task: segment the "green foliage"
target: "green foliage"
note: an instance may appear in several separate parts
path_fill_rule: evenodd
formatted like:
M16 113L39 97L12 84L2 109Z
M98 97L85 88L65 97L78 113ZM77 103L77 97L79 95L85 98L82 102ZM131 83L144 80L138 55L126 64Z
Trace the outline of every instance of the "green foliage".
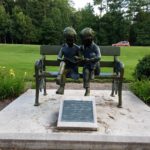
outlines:
M11 30L12 40L17 43L30 43L34 41L35 39L34 31L35 31L33 26L32 23L31 18L26 15L22 12L21 8L16 6L15 8L14 6L13 12L11 26Z
M150 13L148 12L140 12L135 16L134 20L134 24L132 25L131 26L130 34L131 34L130 38L132 43L135 45L143 45L147 46L150 45L150 27L149 29L150 21Z
M55 28L54 23L52 19L49 19L45 18L42 23L42 27L43 31L42 29L41 34L42 36L41 43L46 44L53 43L55 40Z
M131 84L130 87L133 92L146 103L150 104L150 80L144 80L140 81L136 81Z
M139 62L136 67L135 70L134 74L135 78L141 80L142 79L149 78L150 80L150 55L146 55L145 58L144 56L142 60L139 60Z
M93 13L94 12L93 5L92 7L89 3L85 8L80 11L81 19L81 21L79 25L78 26L79 29L77 30L81 31L83 28L87 27L91 27L94 28L96 19ZM83 20L85 21L82 21Z
M101 14L105 13L106 11L106 14L100 18L98 22L99 26L96 31L100 34L98 38L101 45L110 45L115 42L117 42L123 40L129 40L132 46L133 45L139 45L146 46L150 45L150 27L149 29L150 21L150 7L149 0L141 0L143 1L137 0L94 0L94 5L99 5L100 13ZM121 15L116 15L116 14L120 14Z
M8 13L7 15L5 9L2 4L1 6L0 4L0 42L6 43L6 36L9 32L9 30L10 20L8 19L10 19Z
M110 44L115 43L121 40L126 40L124 39L128 40L129 38L129 27L130 23L124 18L123 17L122 13L120 12L112 12L105 14L99 21L99 30L98 34L100 41L99 45L112 45Z
M0 66L0 100L2 100L8 98L14 98L18 96L24 91L25 83L23 78L16 77L14 70L12 69L9 70L4 67Z
M100 15L95 15L93 5L87 4L84 8L77 11L73 7L71 0L0 0L0 43L22 43L45 44L62 44L64 41L62 32L65 27L69 26L73 26L78 33L85 27L90 27L94 29L97 34L95 39L97 44L104 45L110 45L117 42L124 40L129 40L132 45L142 45L147 46L150 42L150 9L149 0L110 0L93 0L94 5L98 5ZM78 39L77 41L79 44L80 42Z

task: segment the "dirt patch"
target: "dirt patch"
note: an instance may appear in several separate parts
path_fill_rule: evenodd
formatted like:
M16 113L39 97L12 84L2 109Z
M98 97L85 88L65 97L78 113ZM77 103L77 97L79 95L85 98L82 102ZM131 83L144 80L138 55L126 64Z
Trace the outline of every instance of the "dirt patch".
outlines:
M6 99L1 101L0 102L0 111L4 108L10 103L14 100Z
M91 90L111 90L112 86L111 88L112 84L110 83L97 83L93 82L95 83L91 83ZM65 89L72 89L76 90L83 89L83 84L81 83L66 83ZM10 103L14 100L10 99L5 99L7 100L0 101L0 111L4 108ZM55 82L48 82L47 85L47 89L57 89L58 87ZM128 90L129 88L128 84L126 83L124 83L123 86L123 90Z
M91 86L91 90L111 90L112 86L112 84L110 83L97 83L93 82L92 84L91 82L90 88ZM66 83L65 89L75 89L76 90L83 89L83 84L81 83ZM48 83L47 84L47 88L50 89L57 89L58 87L55 82L50 82ZM129 90L129 86L128 83L124 83L123 86L123 90Z

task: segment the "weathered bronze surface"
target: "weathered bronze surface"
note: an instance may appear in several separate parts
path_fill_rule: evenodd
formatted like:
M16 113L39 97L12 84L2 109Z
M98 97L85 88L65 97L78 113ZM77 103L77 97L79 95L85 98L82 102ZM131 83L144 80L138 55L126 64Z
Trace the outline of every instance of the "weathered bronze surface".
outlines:
M73 28L69 27L68 27L64 29L64 35L66 42L62 47L59 52L57 60L58 59L60 62L60 66L57 78L56 79L56 83L60 86L56 92L56 94L64 94L64 92L66 76L70 76L71 78L75 79L75 80L79 78L78 71L77 59L79 56L79 46L75 44L76 36L76 32Z
M100 48L95 44L93 40L94 38L94 31L90 28L84 28L81 32L81 36L82 44L83 44L80 49L81 53L82 54L84 59L82 60L84 60L83 67L83 86L86 90L85 92L85 96L89 96L90 94L90 80L93 80L96 72L97 76L100 72L100 65L99 61L101 57L101 55Z
M86 28L81 31L81 38L82 44L80 47L75 44L76 34L75 30L71 27L67 27L64 31L64 37L66 41L63 46L59 45L41 45L40 49L40 53L42 56L42 58L36 61L35 66L35 76L34 74L36 86L35 99L35 106L39 106L39 90L44 89L44 95L46 95L46 83L48 78L57 78L56 83L60 86L56 93L59 94L64 94L65 83L66 81L66 77L69 78L78 79L79 77L83 78L83 82L85 90L85 96L90 95L90 81L96 77L96 79L112 79L112 91L111 95L118 94L119 104L118 102L118 107L122 107L122 85L124 73L124 65L118 60L117 56L120 56L120 47L104 46L98 46L93 42L94 36L94 31L90 28ZM110 60L106 61L99 61L102 56L113 56L114 59L111 62ZM108 73L99 71L101 67L106 67L113 68L112 71ZM58 60L50 60L46 58L46 55L55 55L58 54ZM49 66L51 69L51 66L60 66L59 71L55 72L51 70L46 70ZM83 67L83 73L78 74L78 66Z

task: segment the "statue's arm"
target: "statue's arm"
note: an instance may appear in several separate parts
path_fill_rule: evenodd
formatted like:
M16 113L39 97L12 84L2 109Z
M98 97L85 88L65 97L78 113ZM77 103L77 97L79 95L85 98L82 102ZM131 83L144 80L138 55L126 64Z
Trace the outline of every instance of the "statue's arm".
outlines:
M62 61L63 59L63 54L64 56L62 49L63 48L61 48L58 54L57 59L57 60Z
M82 61L84 59L83 55L81 51L81 47L77 52L76 56L75 57L76 60L78 61Z
M99 61L101 58L101 54L100 49L97 45L95 48L95 55L96 53L95 57L91 58L90 61L95 62Z

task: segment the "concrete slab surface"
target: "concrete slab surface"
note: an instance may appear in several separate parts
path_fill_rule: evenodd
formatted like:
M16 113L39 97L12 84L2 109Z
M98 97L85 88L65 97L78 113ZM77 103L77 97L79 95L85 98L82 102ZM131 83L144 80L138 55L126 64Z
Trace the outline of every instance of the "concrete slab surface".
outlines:
M76 97L77 99L84 96L84 90L66 90L64 95L55 95L56 90L54 89L52 90L48 90L48 95L46 96L40 95L40 106L36 107L32 105L34 105L35 94L35 90L29 90L14 101L1 111L0 112L0 149L14 148L15 149L69 149L106 149L104 150L112 149L116 150L120 149L149 150L150 148L150 108L146 105L133 94L129 91L123 91L123 108L117 108L118 97L113 97L109 96L112 91L106 90L92 90L90 95L95 97L96 105L98 127L98 131L62 130L58 130L56 126L57 124L58 113L60 105L60 102L64 99L70 99Z

